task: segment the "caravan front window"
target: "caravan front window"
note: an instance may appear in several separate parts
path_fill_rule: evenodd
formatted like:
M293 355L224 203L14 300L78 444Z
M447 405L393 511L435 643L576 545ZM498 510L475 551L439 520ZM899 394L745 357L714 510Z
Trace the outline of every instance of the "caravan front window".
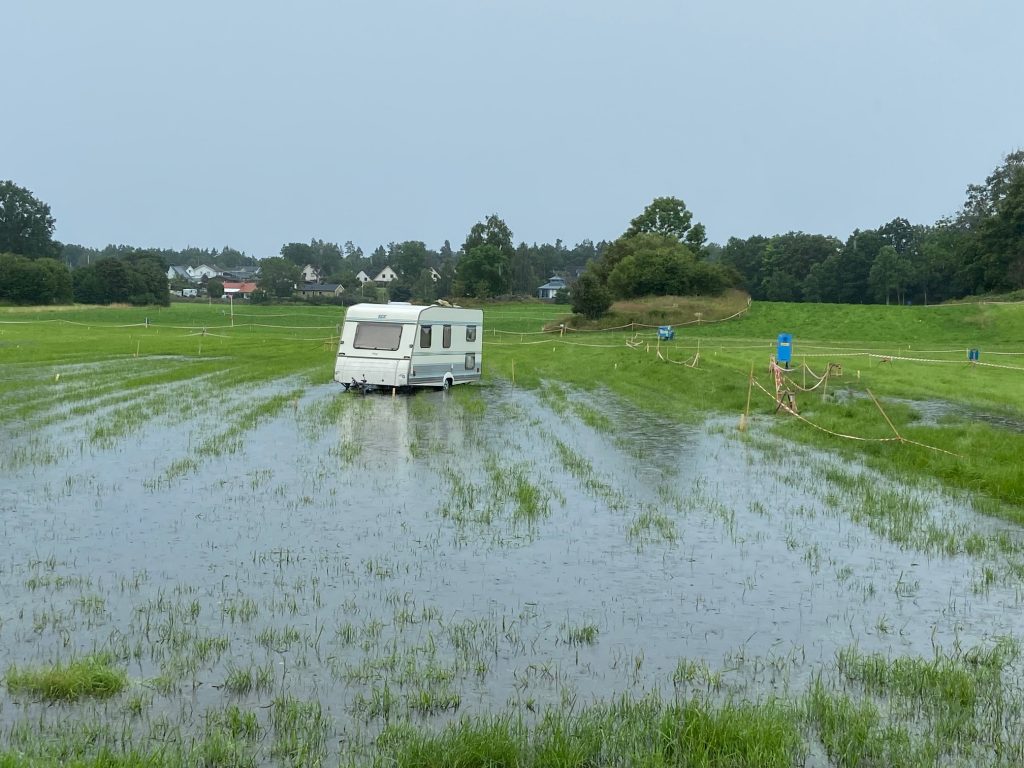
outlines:
M399 347L402 326L398 324L373 322L359 322L357 326L353 345L355 349L396 351Z
M443 325L442 347L446 349L451 347L452 329L452 325Z

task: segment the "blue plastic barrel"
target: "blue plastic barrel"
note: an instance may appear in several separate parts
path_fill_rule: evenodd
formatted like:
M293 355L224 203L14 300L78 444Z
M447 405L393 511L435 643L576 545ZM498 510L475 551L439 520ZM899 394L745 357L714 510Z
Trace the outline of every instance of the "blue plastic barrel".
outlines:
M792 359L792 350L793 348L792 335L788 333L779 333L777 340L777 347L776 358L778 363L785 364L787 368Z

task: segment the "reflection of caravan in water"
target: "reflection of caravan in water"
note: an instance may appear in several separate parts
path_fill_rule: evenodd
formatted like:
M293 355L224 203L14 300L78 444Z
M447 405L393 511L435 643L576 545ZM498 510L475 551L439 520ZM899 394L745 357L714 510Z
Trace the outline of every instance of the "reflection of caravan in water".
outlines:
M403 303L358 304L349 308L346 315L335 367L335 380L345 385L368 389L380 387L443 387L480 380L482 358L482 311L441 305L419 306Z

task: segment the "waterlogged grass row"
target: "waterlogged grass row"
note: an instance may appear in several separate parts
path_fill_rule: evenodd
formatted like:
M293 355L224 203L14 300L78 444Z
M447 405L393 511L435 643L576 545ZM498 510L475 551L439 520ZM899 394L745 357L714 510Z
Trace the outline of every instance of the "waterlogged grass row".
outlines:
M6 688L14 695L53 701L74 702L86 697L107 698L120 693L127 684L127 673L113 664L111 655L101 654L74 659L65 664L36 667L19 667L15 665L10 666L5 675Z
M547 768L581 768L594 765L650 765L704 768L727 765L737 768L787 768L800 762L805 754L796 709L779 702L716 705L700 698L670 703L653 696L640 699L623 697L609 704L585 707L576 712L552 709L531 727L523 717L507 715L461 719L438 731L422 728L406 722L386 727L370 752L342 750L340 765L353 767L394 765L412 768L467 768L491 766L543 766ZM320 705L285 695L274 698L267 717L234 705L206 714L199 738L186 742L171 728L160 750L134 746L121 735L98 723L75 724L43 740L16 729L10 740L14 751L0 752L0 766L43 766L72 765L78 768L135 768L176 768L189 765L253 766L267 763L285 766L321 766L327 755L327 719Z
M818 674L805 697L797 701L718 702L700 695L670 702L652 694L639 699L626 696L581 708L552 707L535 719L519 713L467 716L436 730L402 719L387 726L371 744L340 751L341 765L457 766L496 765L576 766L649 764L671 766L789 766L802 763L810 751L805 726L810 726L835 766L881 765L912 768L949 760L1010 766L1024 758L1024 742L1017 724L1024 708L1019 689L1003 680L1009 664L1020 656L1017 642L1005 637L992 645L928 658L888 658L848 648L839 653L837 669L846 684L832 688ZM298 766L320 764L326 757L331 724L320 703L282 693L260 712L235 704L205 712L198 738L190 738L167 722L161 750L152 753L110 723L78 721L69 726L40 731L18 724L10 730L10 752L0 752L0 765L177 766L196 764L256 765L270 759L274 765ZM93 657L46 669L8 670L7 685L23 693L71 703L85 696L114 696L125 688L126 675L110 668L110 658ZM386 684L355 703L368 717L391 721L397 704L397 691ZM458 694L420 691L407 695L408 710L427 715L458 708ZM704 682L710 690L721 687L721 678L700 662L681 661L673 679L678 683ZM238 696L260 686L260 681L239 670L224 686ZM125 708L137 717L149 704L132 696ZM597 632L586 625L574 628L585 642ZM862 688L863 696L848 689L850 684Z

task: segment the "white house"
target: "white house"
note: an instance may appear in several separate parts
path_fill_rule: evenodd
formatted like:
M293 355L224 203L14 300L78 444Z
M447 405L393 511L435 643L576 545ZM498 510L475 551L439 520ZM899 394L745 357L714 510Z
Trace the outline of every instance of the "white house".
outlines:
M360 270L356 275L356 279L361 283L366 283L371 281L371 279L364 271Z
M397 273L389 266L387 266L373 279L378 285L385 286L398 278Z
M567 288L565 280L561 277L557 276L552 276L547 283L538 288L538 297L542 299L554 299L558 291Z
M319 283L323 279L323 275L320 269L310 264L306 264L301 271L301 280L306 283Z
M190 268L186 266L177 265L173 266L169 266L167 272L167 280L181 280L191 282L193 279L190 273Z
M207 279L217 277L223 275L223 270L215 266L211 266L206 264L202 264L197 267L189 267L189 272L192 278L198 280L206 278Z

